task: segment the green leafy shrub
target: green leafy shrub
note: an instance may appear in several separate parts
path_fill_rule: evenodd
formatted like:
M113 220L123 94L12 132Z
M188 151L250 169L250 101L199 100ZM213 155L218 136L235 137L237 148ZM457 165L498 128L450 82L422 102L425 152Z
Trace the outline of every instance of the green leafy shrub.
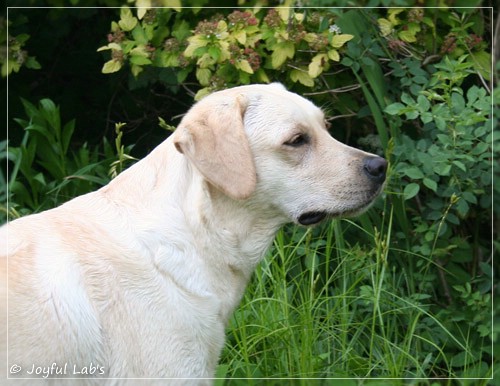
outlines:
M472 12L468 9L461 12L446 12L438 11L430 12L421 8L395 8L387 10L387 16L377 20L382 36L387 39L389 48L403 55L417 58L425 63L437 60L446 54L455 60L467 53L466 60L484 77L490 80L491 56L487 51L488 47L482 36L485 32L484 18L480 12Z
M23 99L23 103L27 119L23 118L14 119L24 129L24 136L19 147L10 146L2 155L10 160L13 165L8 186L2 185L9 190L1 193L10 202L3 212L12 218L52 208L76 196L86 193L106 184L110 179L108 172L109 167L111 176L115 176L117 167L121 172L124 163L131 158L125 154L132 148L121 145L121 126L117 125L117 133L116 152L104 138L102 145L92 149L86 144L81 145L77 151L70 151L70 144L75 128L75 120L71 120L63 125L59 109L50 99L42 99L39 103L38 107Z
M190 9L179 13L172 9L138 9L136 18L128 7L122 7L120 14L120 20L111 24L111 32L108 36L109 44L98 49L111 51L113 58L104 64L102 71L106 73L116 72L129 62L131 73L138 78L147 66L176 69L176 82L182 83L190 72L194 72L197 80L203 88L197 92L197 99L214 90L241 84L279 80L288 83L300 83L308 87L315 86L314 79L331 68L331 63L340 61L340 49L354 36L347 34L342 34L340 28L334 24L334 14L298 12L291 8L273 8L256 12L235 10L227 15L216 13L209 18L198 22L194 28L187 22Z
M437 312L443 320L453 321L445 324L458 336L468 334L478 347L485 346L493 339L491 321L492 262L487 241L491 234L487 229L491 221L492 199L492 99L486 89L474 85L464 88L464 81L474 73L472 62L464 55L456 59L446 58L441 62L434 65L428 82L416 96L403 92L400 101L387 106L386 113L402 116L414 124L412 133L401 133L397 139L393 154L396 160L393 172L397 175L396 180L408 181L402 190L403 199L413 201L414 205L407 205L412 234L399 234L402 239L410 238L411 252L426 259L417 260L415 266L421 276L419 291L428 291L435 286L435 281L429 279L432 272L440 284L439 294L449 306ZM476 359L466 365L482 367L484 362ZM466 364L461 356L453 360L453 365ZM463 233L466 228L473 229L472 233ZM481 353L474 352L481 359Z
M470 204L477 204L486 209L491 206L491 193L484 189L491 185L491 97L484 88L473 85L465 92L461 87L463 80L471 74L471 63L465 61L465 56L453 61L447 57L443 62L434 66L438 70L432 74L429 85L425 87L416 98L403 91L401 101L388 106L385 111L392 115L404 115L407 120L419 119L420 124L418 128L421 138L415 141L403 133L400 137L401 146L394 148L398 163L393 171L420 183L414 182L406 185L403 193L406 200L417 196L421 185L433 192L432 197L424 201L432 209L423 215L430 220L438 220L451 198L455 195L454 205L457 215L462 218L466 217L470 209ZM460 219L449 213L447 221L458 224Z
M20 68L23 66L30 69L40 69L40 64L35 57L29 55L28 51L23 48L28 40L30 39L30 35L26 34L20 34L16 36L11 36L7 34L7 24L10 22L0 16L0 46L5 47L5 50L1 50L0 53L1 75L5 77L13 72L15 73L19 72Z

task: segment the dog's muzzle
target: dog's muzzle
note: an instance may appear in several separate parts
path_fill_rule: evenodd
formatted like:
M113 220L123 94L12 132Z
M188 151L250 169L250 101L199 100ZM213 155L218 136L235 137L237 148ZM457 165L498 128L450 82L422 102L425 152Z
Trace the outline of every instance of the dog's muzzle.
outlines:
M298 223L305 226L313 225L319 223L327 217L333 217L347 215L355 215L360 213L370 206L372 202L379 194L385 181L388 164L384 158L376 156L365 157L363 161L363 171L370 181L371 181L372 185L373 194L368 197L365 202L360 202L359 206L354 207L340 213L330 213L326 211L313 211L302 213L297 219Z

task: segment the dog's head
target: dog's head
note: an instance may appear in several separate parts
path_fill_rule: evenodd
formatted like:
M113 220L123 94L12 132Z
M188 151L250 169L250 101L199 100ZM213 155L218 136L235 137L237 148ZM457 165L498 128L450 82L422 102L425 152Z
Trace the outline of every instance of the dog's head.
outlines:
M194 105L181 122L173 138L176 148L188 158L211 185L234 200L265 200L267 208L272 208L287 221L308 225L316 224L328 216L345 216L358 214L368 207L382 190L388 164L384 159L345 145L332 138L327 131L323 112L312 103L296 94L289 92L280 84L242 86L214 93Z

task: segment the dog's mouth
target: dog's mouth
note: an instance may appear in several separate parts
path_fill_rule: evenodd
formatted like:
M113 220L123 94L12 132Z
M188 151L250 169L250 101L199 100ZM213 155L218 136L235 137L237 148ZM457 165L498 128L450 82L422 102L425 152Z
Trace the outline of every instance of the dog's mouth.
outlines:
M373 203L375 199L382 189L380 188L362 203L356 206L349 208L343 208L343 210L337 212L325 211L311 211L302 213L297 219L297 221L300 225L307 226L315 225L321 222L326 218L347 217L357 216L367 210Z
M297 220L300 225L306 226L310 226L318 224L327 218L331 219L341 217L351 217L360 214L366 210L370 205L367 205L356 209L348 210L338 213L333 213L322 211L316 211L303 213Z
M320 222L328 216L329 215L325 212L306 212L299 216L298 221L301 225L308 226L316 224Z

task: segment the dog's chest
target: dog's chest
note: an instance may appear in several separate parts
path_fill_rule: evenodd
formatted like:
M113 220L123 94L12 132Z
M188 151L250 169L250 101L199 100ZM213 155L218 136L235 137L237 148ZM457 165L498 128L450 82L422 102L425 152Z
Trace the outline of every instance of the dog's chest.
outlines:
M99 303L104 346L109 358L110 375L126 373L130 376L142 376L148 374L159 374L166 377L191 375L196 377L204 375L215 365L224 343L224 323L216 311L220 308L216 299L209 297L200 297L185 292L172 281L168 284L160 278L151 278L140 286L126 278L112 284L115 289L120 287L122 291L115 291L106 300L102 299Z

